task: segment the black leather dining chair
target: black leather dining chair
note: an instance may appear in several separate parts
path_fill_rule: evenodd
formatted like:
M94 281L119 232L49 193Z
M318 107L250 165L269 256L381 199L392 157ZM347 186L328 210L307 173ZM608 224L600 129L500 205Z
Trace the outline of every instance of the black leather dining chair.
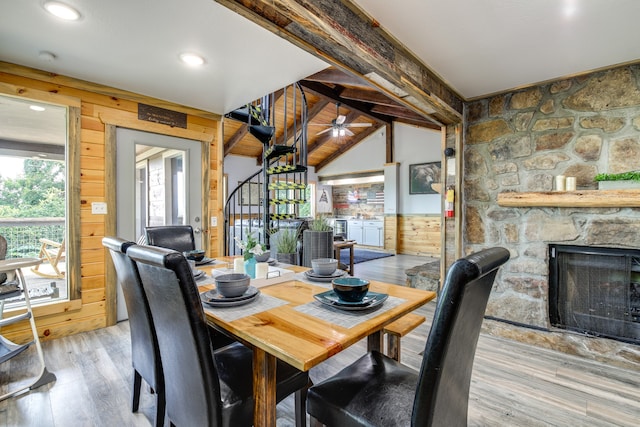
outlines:
M140 245L129 248L127 253L136 263L145 292L148 298L158 338L166 385L167 417L173 426L249 426L253 424L253 384L252 351L237 342L214 351L199 294L189 265L182 254L164 248ZM285 363L278 362L276 369L277 394L276 398L278 402L292 393L296 392L296 425L305 425L304 403L309 383L308 373L300 371Z
M119 282L123 292L129 320L133 375L132 412L138 412L142 379L155 391L157 398L155 425L159 427L164 426L165 403L164 380L158 344L150 308L139 277L136 266L130 258L126 256L127 250L136 244L117 237L104 237L102 243L110 252Z
M321 423L330 426L438 426L455 427L467 425L468 400L473 362L482 322L490 292L498 270L509 258L509 252L503 248L498 247L483 250L458 260L450 267L438 300L433 322L425 347L421 368L418 372L378 352L369 352L334 376L310 388L308 393L307 406L313 426Z
M188 225L167 225L165 226L161 226L145 227L146 241L148 245L157 246L171 249L180 252L190 251L196 249L194 234L192 226Z

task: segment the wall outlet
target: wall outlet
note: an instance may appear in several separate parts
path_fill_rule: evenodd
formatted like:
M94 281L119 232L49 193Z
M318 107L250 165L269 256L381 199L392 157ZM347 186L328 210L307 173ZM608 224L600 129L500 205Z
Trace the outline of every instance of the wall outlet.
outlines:
M217 217L213 216L211 217L210 218L210 223L212 227L216 227L217 225Z
M92 214L106 215L107 213L107 204L103 202L92 202L91 206L92 212Z

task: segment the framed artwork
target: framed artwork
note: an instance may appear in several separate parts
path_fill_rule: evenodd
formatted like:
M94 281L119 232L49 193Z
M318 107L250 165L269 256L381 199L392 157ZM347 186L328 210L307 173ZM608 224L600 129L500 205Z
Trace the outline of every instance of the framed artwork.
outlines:
M429 163L425 163L409 165L409 194L437 194L438 192L432 188L432 184L440 183L441 173L441 162L433 162Z
M257 206L262 204L263 198L262 186L260 183L252 182L248 182L243 185L238 191L240 194L240 205L246 206L250 205ZM241 184L239 181L239 185Z

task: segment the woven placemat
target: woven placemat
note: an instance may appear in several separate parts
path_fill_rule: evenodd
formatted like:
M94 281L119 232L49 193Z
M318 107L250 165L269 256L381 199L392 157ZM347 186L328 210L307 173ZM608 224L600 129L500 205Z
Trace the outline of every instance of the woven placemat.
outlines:
M407 301L397 297L390 296L381 305L370 310L354 311L346 311L331 307L316 301L295 307L295 310L339 326L347 328L351 328L371 319Z
M204 311L210 313L216 317L228 322L229 322L275 308L289 303L286 301L261 293L256 299L244 305L228 307L213 307L203 303Z

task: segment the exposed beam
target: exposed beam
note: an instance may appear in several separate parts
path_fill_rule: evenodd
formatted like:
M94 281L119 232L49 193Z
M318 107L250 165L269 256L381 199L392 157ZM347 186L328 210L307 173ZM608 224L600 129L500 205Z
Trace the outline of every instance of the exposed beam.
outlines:
M339 93L341 98L354 100L364 102L372 103L380 105L390 106L395 107L400 107L400 104L399 104L382 93L376 90L356 88L346 88Z
M234 147L234 146L238 144L248 132L248 126L245 122L229 139L228 142L224 144L224 156L227 156Z
M378 122L388 123L393 119L390 117L381 115L381 114L372 113L368 105L364 103L344 98L342 98L339 94L343 89L338 90L332 89L325 85L320 83L303 80L299 82L303 89L311 92L322 98L328 99L333 102L337 102L348 108L359 112L360 114Z
M338 150L327 157L316 165L315 164L315 169L316 173L331 162L345 153L350 149L366 138L373 134L380 129L387 125L381 124L375 127L375 125L354 136L350 138L348 143L344 145Z
M416 120L404 118L397 118L393 121L406 124L414 126L422 127L434 130L440 132L443 128L440 126L424 120Z
M244 16L307 51L349 72L361 77L399 102L434 120L439 124L449 124L461 122L463 100L414 55L359 8L348 0L334 1L304 0L215 0L219 3Z
M397 107L377 105L371 109L372 112L394 117L399 118L403 118L415 120L424 120L424 117L412 111L402 107Z
M346 73L334 67L329 67L315 74L306 78L306 80L324 83L352 86L371 89L371 85L361 78L354 75Z

